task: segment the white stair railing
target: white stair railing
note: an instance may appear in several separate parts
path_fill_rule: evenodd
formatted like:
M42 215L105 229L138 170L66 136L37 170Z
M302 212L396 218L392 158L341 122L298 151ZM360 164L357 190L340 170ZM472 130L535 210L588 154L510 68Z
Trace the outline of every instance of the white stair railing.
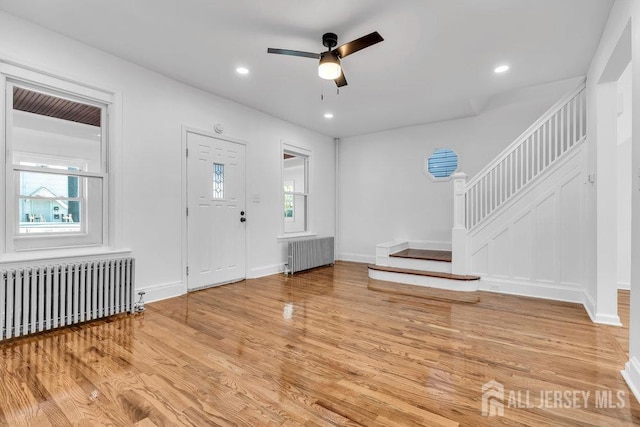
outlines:
M452 271L457 274L466 274L468 269L466 241L467 231L474 228L526 187L538 176L549 168L566 153L586 138L587 125L586 114L586 86L584 78L578 86L555 104L491 162L471 179L467 181L466 175L459 173L453 176L454 182L454 223L452 243L453 260Z
M557 103L481 171L465 184L465 224L467 229L473 228L501 206L548 168L565 153L586 137L586 99L585 84L583 80L580 85Z

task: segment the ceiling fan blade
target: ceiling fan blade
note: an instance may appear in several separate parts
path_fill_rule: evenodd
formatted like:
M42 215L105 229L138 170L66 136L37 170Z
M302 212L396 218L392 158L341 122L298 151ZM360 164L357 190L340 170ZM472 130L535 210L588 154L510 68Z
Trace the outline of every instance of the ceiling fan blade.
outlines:
M380 42L384 40L380 34L376 31L357 39L352 41L345 44L335 49L340 57L343 58L358 51Z
M314 53L301 51L284 49L268 48L268 53L294 56L311 58L316 59L320 59L320 53Z
M347 81L345 77L344 72L342 69L339 77L334 80L336 84L337 87L339 88L347 85Z

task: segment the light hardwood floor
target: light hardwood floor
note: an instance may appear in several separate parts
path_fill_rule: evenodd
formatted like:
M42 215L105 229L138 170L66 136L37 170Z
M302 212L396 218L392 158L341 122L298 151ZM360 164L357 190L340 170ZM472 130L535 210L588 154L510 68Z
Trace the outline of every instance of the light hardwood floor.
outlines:
M374 425L471 426L494 425L607 426L640 424L640 408L619 373L628 357L628 292L622 292L620 310L625 328L593 325L581 305L485 293L458 301L450 294L419 291L389 289L387 284L368 279L365 264L337 263L335 267L324 267L289 278L279 275L215 288L148 305L146 313L109 319L0 344L0 425L251 425ZM589 392L588 407L555 408L553 395L546 408L504 408L504 417L482 417L482 386L492 379L504 384L506 407L520 391L522 405L528 390L531 405L538 406L541 392ZM596 408L595 392L612 390L615 408ZM618 390L625 394L617 401Z

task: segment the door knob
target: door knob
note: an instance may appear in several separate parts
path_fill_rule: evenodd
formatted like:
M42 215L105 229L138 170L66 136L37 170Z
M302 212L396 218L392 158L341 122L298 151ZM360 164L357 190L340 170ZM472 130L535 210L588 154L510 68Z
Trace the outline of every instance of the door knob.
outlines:
M241 217L240 220L240 222L246 222L246 218L245 217Z

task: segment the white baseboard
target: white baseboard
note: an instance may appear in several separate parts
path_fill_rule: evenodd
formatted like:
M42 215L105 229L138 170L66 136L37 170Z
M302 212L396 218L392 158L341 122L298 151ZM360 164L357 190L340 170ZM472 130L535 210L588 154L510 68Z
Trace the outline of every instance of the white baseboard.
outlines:
M594 323L613 326L619 326L619 327L623 326L618 315L604 314L600 313L596 313L595 321L593 318Z
M147 303L158 301L182 295L187 292L186 284L181 281L175 282L151 286L140 288L136 288L135 299L137 302L138 298L138 292L143 291L145 292L144 298L144 302Z
M352 254L350 253L338 253L336 259L343 261L348 261L362 263L375 264L376 259L375 255Z
M618 282L617 285L618 290L630 290L630 288L631 284L626 282Z
M591 295L582 289L577 288L550 286L544 286L539 284L491 278L482 278L480 281L479 289L483 291L538 298L582 304L586 311L592 322L599 324L614 326L623 326L617 314L613 314L597 313L595 302Z
M252 268L247 276L247 279L251 279L263 277L272 275L284 272L284 263L276 264L254 268Z
M625 365L625 369L620 372L631 390L636 399L640 402L640 362L636 357L632 357Z
M586 291L585 290L584 295L583 305L592 322L596 323L596 306L595 301L591 295L591 294Z
M597 312L596 304L593 298L589 293L585 291L584 296L583 305L592 322L599 324L614 326L622 326L619 316L616 314L606 314Z
M483 291L538 298L577 303L584 303L584 291L578 288L574 288L553 286L546 286L535 283L527 282L521 282L507 279L489 278L482 277L479 284L479 289Z

